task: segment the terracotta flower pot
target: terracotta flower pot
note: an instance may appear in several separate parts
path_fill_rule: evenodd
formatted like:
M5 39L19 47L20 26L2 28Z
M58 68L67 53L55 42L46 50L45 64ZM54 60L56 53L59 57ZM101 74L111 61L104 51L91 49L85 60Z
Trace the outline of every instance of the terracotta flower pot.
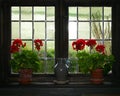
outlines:
M20 69L19 74L19 83L23 85L30 84L30 83L32 80L32 69Z
M91 73L91 80L92 84L102 84L104 79L103 76L103 69L95 69L97 70L92 70Z

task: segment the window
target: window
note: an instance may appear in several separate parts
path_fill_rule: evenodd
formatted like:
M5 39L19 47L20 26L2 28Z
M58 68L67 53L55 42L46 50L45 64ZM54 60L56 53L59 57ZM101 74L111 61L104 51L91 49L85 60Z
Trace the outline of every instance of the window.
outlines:
M16 7L11 7L11 14L12 12L11 21L11 29L12 33L11 36L11 40L13 40L17 38L21 38L27 44L27 48L31 50L34 50L34 39L40 39L42 40L44 45L41 49L40 51L42 63L40 65L40 69L38 73L53 73L54 60L55 56L55 10L54 6L39 6L34 7L28 6L14 6Z
M101 42L107 45L109 45L108 50L110 47L110 51L112 45L111 41L113 41L111 37L112 36L107 37L106 38L104 34L107 26L107 28L109 23L110 32L111 32L112 18L107 19L106 16L111 16L112 12L111 13L112 7L112 6L109 0L106 0L103 4L102 0L98 1L93 1L89 2L89 0L85 1L85 0L45 0L35 0L37 1L29 0L24 0L26 1L20 0L13 0L8 2L11 2L6 4L7 0L5 3L2 7L2 14L1 18L3 25L1 26L2 31L1 32L3 36L0 41L2 42L3 46L1 53L5 55L1 57L1 69L5 72L1 74L3 79L10 77L9 76L14 78L14 74L11 74L11 68L9 64L10 56L10 49L8 45L10 46L12 40L16 38L20 38L29 45L29 50L34 50L33 44L33 40L38 38L42 39L44 43L44 48L43 46L41 51L42 55L42 60L44 65L37 75L38 77L40 72L40 78L43 76L48 77L46 80L48 81L52 79L51 76L54 76L54 69L53 67L55 63L55 58L63 57L66 58L74 58L75 53L76 52L72 50L71 45L72 41L76 40L78 38L83 38L85 39L94 38L99 42ZM96 38L93 34L93 27L92 27L94 23L96 24L100 24L102 29L102 37L98 38ZM100 12L101 16L99 20L93 18L92 16L94 8L101 11ZM74 74L72 75L69 76L77 76L79 75L74 75L79 73L77 64L76 66L71 65L75 68L71 69L70 68L70 73ZM15 77L19 76L15 74ZM86 34L88 35L84 35L83 32ZM107 13L108 11L109 9L109 13ZM50 52L47 51L50 50ZM115 26L114 29L115 31Z
M73 41L77 39L84 39L86 40L91 38L92 39L96 39L99 44L101 44L101 43L105 45L106 49L107 50L105 50L107 54L111 54L112 47L111 43L112 39L111 32L112 27L111 25L112 19L111 19L112 17L111 12L112 14L111 9L112 11L111 7L84 7L78 6L80 7L69 7L69 59L70 57L73 62L72 65L72 71L70 72L79 73L79 69L77 63L75 59L76 55L76 51L72 49L72 45L71 47Z

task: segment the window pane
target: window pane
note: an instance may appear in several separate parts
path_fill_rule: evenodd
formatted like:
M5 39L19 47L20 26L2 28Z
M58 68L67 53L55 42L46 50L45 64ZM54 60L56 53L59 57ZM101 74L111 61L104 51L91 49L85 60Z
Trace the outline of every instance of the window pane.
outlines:
M102 7L91 7L91 16L92 20L102 20Z
M54 39L55 35L55 29L54 31L55 27L54 22L48 22L47 25L47 32L46 36L47 34L47 39Z
M111 22L104 22L104 39L111 39L112 38L111 34L112 36L111 29Z
M55 20L55 13L54 10L55 12L54 7L47 7L47 20Z
M22 22L21 25L21 38L24 39L32 39L32 31L33 33L32 28L32 23L30 22Z
M54 45L55 47L55 42L53 41L47 41L47 49L46 50L47 54L46 54L48 58L54 58L55 56L55 50Z
M12 7L12 20L18 20L19 18L19 7Z
M27 43L26 44L27 49L32 50L32 41L22 41Z
M79 72L79 71L78 67L79 69L78 65L79 67L77 60L77 58L70 58L70 62L69 71L68 69L69 73L70 73L74 74Z
M12 22L12 39L19 38L19 23L17 22Z
M111 41L106 41L104 42L105 46L105 50L106 48L105 53L108 55L112 54L112 46Z
M103 37L103 29L102 22L92 22L91 26L92 24L92 30L91 34L93 39L102 39Z
M45 20L45 7L34 7L34 20Z
M47 66L46 70L47 68L46 72L47 70L47 73L54 73L54 69L55 61L54 59L49 59L46 61L47 65L45 66Z
M46 58L46 54L45 56L46 52L45 51L46 45L44 40L42 40L43 42L43 46L41 47L39 55L40 55L40 59Z
M91 38L90 37L90 27L89 29L90 25L89 22L79 22L78 27L78 38L87 39Z
M69 20L77 20L77 7L69 7Z
M73 41L69 41L69 57L71 58L75 58L76 56L76 51L74 49L73 51L72 44Z
M53 54L54 50L55 42L53 41L47 41L47 52L48 54L51 53L51 55L55 55ZM49 57L51 57L50 55Z
M78 7L78 19L81 20L90 20L90 12L89 7Z
M32 7L21 7L21 20L32 20Z
M111 7L104 7L104 19L107 20L111 20L112 16L111 13L111 9L112 11Z
M45 39L45 22L35 22L34 25L34 37L35 39L42 38L40 39Z
M77 37L77 22L69 22L69 39L76 39Z

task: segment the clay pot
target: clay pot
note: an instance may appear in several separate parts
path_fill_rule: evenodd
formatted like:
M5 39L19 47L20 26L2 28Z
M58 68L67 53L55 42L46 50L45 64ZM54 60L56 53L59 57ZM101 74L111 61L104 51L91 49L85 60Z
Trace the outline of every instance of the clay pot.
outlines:
M103 75L103 69L95 69L97 70L92 70L91 73L91 83L94 84L102 84L104 80Z
M23 85L25 85L30 84L30 83L32 80L32 69L20 69L19 74L19 83Z

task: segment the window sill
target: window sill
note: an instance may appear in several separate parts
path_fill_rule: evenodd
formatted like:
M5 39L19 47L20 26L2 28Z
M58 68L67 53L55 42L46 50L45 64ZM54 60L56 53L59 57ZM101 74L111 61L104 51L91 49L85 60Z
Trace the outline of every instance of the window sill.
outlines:
M32 94L29 96L33 96L36 95L38 96L39 93L40 96L57 96L59 93L59 96L79 96L77 95L81 96L81 94L119 94L119 96L120 96L120 84L114 84L111 82L104 82L103 84L97 85L90 84L90 82L70 82L67 84L56 84L53 82L32 82L31 84L27 85L19 85L19 83L16 82L12 83L11 83L5 86L4 84L4 86L0 86L0 94L1 96L11 94L11 95L15 95L16 96L15 94L19 95L28 94L26 95Z

